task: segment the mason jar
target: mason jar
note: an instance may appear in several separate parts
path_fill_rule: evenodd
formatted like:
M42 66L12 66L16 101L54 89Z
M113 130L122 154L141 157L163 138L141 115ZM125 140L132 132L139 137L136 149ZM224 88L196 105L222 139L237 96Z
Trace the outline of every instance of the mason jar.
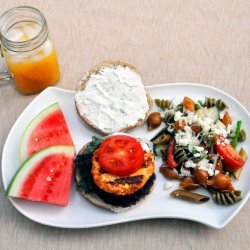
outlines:
M56 51L53 43L49 35L48 25L44 16L38 9L28 6L21 6L19 7L15 7L5 12L0 18L0 39L1 53L7 64L8 68L8 72L0 72L0 80L12 79L19 91L24 94L32 94L37 93L49 86L55 85L55 84L59 79L60 74Z

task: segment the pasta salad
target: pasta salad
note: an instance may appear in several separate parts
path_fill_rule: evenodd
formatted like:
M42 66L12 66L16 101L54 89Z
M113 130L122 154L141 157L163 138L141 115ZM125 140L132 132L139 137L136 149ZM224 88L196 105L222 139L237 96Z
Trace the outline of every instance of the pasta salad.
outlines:
M155 117L160 114L165 126L152 140L155 155L162 158L163 162L160 171L167 179L176 179L180 181L179 186L184 189L190 191L194 190L199 187L204 187L213 194L213 198L215 202L223 205L228 205L233 204L241 199L241 192L235 189L232 183L232 177L239 179L241 171L246 161L246 152L242 147L238 153L237 148L238 143L246 140L246 133L242 126L242 121L233 121L227 105L223 100L206 97L204 101L200 100L196 102L189 97L186 96L180 104L176 105L170 100L164 100L156 99L155 102L161 111L153 113L149 116L148 123L148 127L151 129L149 122ZM153 127L157 127L160 123Z

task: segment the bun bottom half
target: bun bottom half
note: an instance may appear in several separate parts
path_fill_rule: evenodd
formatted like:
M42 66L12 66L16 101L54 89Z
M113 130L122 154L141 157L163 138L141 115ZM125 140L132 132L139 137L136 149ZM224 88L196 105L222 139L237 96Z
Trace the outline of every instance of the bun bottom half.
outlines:
M94 182L91 172L91 167L90 163L84 158L83 154L87 146L86 144L78 154L75 161L74 165L75 169L75 178L77 189L81 195L91 202L97 206L107 209L115 213L121 213L129 210L141 203L151 192L153 190L154 184L156 177L154 173L142 188L133 194L129 195L119 196L114 194L108 193L100 189Z

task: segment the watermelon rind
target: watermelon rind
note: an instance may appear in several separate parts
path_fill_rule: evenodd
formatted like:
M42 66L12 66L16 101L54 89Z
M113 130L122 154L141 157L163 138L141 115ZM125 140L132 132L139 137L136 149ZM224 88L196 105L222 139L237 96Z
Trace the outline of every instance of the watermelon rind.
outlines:
M51 113L55 112L56 110L60 109L59 103L57 102L49 106L43 110L37 115L33 118L26 128L21 139L21 141L19 151L19 159L22 164L27 158L27 145L30 135L33 131L33 127L34 129L39 123L39 122Z
M21 165L16 173L11 180L5 193L6 196L18 197L18 194L22 186L22 185L26 178L32 171L34 167L38 163L44 158L50 155L62 153L69 156L70 157L74 157L75 151L75 147L73 146L67 146L62 145L58 146L53 146L40 151L36 153L29 158Z

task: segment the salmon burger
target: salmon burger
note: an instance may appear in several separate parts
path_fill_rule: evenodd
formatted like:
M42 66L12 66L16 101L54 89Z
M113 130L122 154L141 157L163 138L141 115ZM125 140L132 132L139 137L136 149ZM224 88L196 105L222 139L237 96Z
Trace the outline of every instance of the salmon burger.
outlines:
M136 205L150 193L153 187L155 179L155 173L154 175L155 165L154 154L152 153L148 144L141 140L125 134L116 134L103 138L93 137L92 141L86 145L84 147L78 154L75 161L75 177L77 189L83 196L96 205L110 210L114 212L123 212Z

